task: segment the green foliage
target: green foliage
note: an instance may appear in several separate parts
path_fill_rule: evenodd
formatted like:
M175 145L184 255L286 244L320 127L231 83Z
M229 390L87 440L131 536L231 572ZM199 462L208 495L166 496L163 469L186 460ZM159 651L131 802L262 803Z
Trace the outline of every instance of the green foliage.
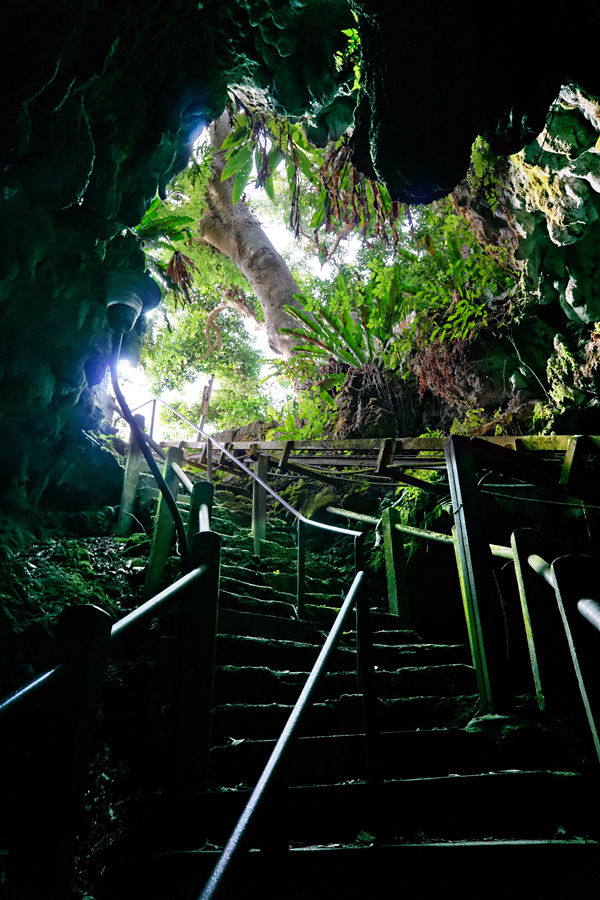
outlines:
M499 436L506 433L506 429L511 423L513 418L512 413L503 411L501 407L496 410L491 417L486 414L484 407L471 407L465 411L464 417L460 420L455 418L450 429L450 434L464 435L467 436L485 432L491 433L495 436Z
M195 381L201 373L212 372L218 376L235 377L242 381L249 378L252 383L257 383L260 372L261 356L253 345L251 337L237 315L227 308L220 313L220 332L221 348L209 355L209 344L204 331L209 311L199 304L187 306L165 316L159 310L155 315L142 352L142 365L154 392L159 395L165 390L178 390Z
M319 439L328 434L333 430L337 417L337 408L334 398L323 388L304 392L297 398L288 400L278 412L272 405L268 410L268 415L282 424L282 427L271 429L267 432L267 440L281 439L286 440L298 440Z
M258 384L256 380L242 379L235 374L220 376L215 383L211 397L206 423L219 431L238 427L242 424L266 419L272 399L268 390ZM168 409L163 407L160 414L160 419L166 439L179 439L196 440L196 430L185 423ZM171 401L171 406L192 422L200 422L202 404L201 389L198 388L198 401L188 402L181 399Z
M390 348L394 338L393 329L402 314L402 298L399 286L399 269L396 263L388 270L378 268L366 285L357 277L356 287L350 287L341 275L337 278L334 295L327 308L320 307L306 297L298 297L307 312L286 305L287 312L301 324L301 328L288 330L302 340L294 348L297 354L322 363L331 358L355 368L365 365L388 367L391 361Z
M471 159L471 170L468 177L473 194L482 197L489 205L495 216L497 208L501 201L502 184L498 176L499 158L493 154L488 143L479 135L472 146Z
M451 503L449 497L439 500L437 495L415 486L399 486L396 492L398 499L391 505L399 512L401 524L411 527L416 527L428 530L435 530L450 533L448 518L451 513ZM406 470L408 474L430 483L439 483L444 482L446 476L434 470ZM423 539L404 534L405 550L408 560L412 557ZM389 505L389 501L384 501L384 505Z
M546 397L546 401L538 403L534 409L533 424L535 431L544 434L551 433L554 423L554 419L570 408L580 404L585 395L579 390L580 378L580 368L564 337L557 333L554 337L554 350L547 362L546 374L549 386Z
M256 96L249 97L239 91L229 93L237 108L234 131L223 142L222 149L226 151L226 163L222 175L223 180L235 176L234 203L239 200L247 186L263 187L271 200L275 198L275 171L284 160L289 193L289 226L297 238L302 233L312 239L321 263L327 260L332 244L331 235L357 230L366 238L398 241L396 222L402 219L402 204L393 203L385 186L360 175L351 164L351 152L347 137L343 136L323 149L310 144L301 125L282 119ZM341 66L345 59L351 60L355 74L358 70L359 43L356 29L348 29L345 33L349 39L348 53L339 60ZM301 192L316 193L316 207L309 221L303 222L301 212ZM252 177L252 162L256 175Z

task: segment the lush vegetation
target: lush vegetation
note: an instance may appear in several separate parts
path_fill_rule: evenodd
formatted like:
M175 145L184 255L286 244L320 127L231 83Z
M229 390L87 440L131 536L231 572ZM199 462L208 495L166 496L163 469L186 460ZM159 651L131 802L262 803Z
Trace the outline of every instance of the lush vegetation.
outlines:
M464 364L466 348L485 330L499 329L510 315L518 281L507 251L493 253L481 246L467 220L459 214L452 197L416 209L392 202L384 186L359 174L353 167L347 135L321 149L308 142L301 124L282 120L258 97L232 93L231 130L220 148L226 159L220 180L233 179L232 204L245 203L258 219L285 222L298 242L286 260L299 287L296 299L301 307L285 306L297 325L288 332L295 338L292 359L271 362L273 375L287 386L289 396L282 409L273 401L261 370L265 365L242 320L261 328L264 313L246 279L227 257L202 239L200 225L206 213L206 187L214 177L214 148L200 147L191 166L170 186L166 202L156 200L136 231L168 296L161 312L156 313L142 361L154 391L184 387L210 371L217 375L218 388L211 403L209 422L220 429L262 418L277 418L287 436L315 436L332 432L339 417L338 401L354 372L412 382L421 394L429 390L447 402L455 399L447 383L455 368ZM473 148L472 187L494 210L501 201L494 159L485 143L479 138ZM461 409L466 428L487 421L484 409ZM198 404L174 404L191 419L197 418ZM350 242L354 235L360 237L360 248ZM323 270L315 275L315 260Z

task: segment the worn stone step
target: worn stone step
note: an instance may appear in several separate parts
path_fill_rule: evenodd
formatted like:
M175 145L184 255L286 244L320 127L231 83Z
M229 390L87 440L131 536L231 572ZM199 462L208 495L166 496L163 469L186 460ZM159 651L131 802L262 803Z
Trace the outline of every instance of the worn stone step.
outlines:
M379 764L382 777L388 779L477 773L491 771L507 764L496 743L489 735L469 733L461 729L446 729L382 732L379 747ZM289 780L291 784L335 783L367 778L364 734L304 737L299 739L297 749L292 752L289 768ZM241 784L254 785L262 772L275 745L275 740L247 739L213 747L211 751L210 778L213 783L229 787ZM510 768L516 768L513 757Z
M263 597L266 599L278 599L283 600L287 599L296 602L296 595L287 592L276 590L261 583L262 579L250 570L240 572L238 577L232 574L222 574L220 580L220 588L231 593L239 591L247 595L251 594L258 599ZM245 580L248 578L255 578L256 577L257 581Z
M475 713L478 705L478 697L470 694L451 697L436 697L424 696L378 700L379 726L386 731L422 727L447 727L456 724L466 724ZM229 739L260 738L276 738L282 731L292 711L293 704L269 703L235 703L216 706L213 717L213 739L216 745ZM364 726L362 694L353 693L323 702L315 702L305 714L300 733L308 735L350 734L359 732Z
M259 586L237 582L231 580L221 584L219 594L220 600L220 604L231 608L235 608L234 598L250 599L259 604L267 604L271 602L278 602L287 605L295 610L297 602L295 596L273 591L263 591Z
M594 837L597 833L598 782L577 773L535 771L512 771L384 781L376 829L380 838L402 841L429 840L535 839L548 840L559 834ZM287 840L307 844L346 843L355 841L361 831L374 832L367 782L356 781L352 783L291 787L281 795L280 808L272 812L281 828L286 822ZM163 850L188 847L202 847L207 840L222 847L229 837L251 793L251 786L234 790L214 791L192 796L156 795L151 815L160 832ZM256 846L256 836L249 844Z
M275 616L287 618L296 618L296 612L295 605L292 598L285 601L277 600L257 599L246 594L242 595L226 591L220 591L219 604L220 609L226 609L237 610L241 612L265 614L271 616Z
M265 900L329 900L340 897L356 900L396 897L392 884L398 883L398 896L423 897L444 897L449 895L448 884L460 885L460 895L468 900L481 897L482 885L489 885L493 876L493 888L485 888L492 896L541 897L587 896L595 880L600 862L600 845L580 838L568 840L498 840L451 842L405 843L393 846L352 846L334 845L291 848L280 863L257 850L247 854L226 882L231 896ZM196 900L219 857L217 850L165 852L154 861L144 899Z
M279 672L261 668L227 666L218 668L216 676L215 704L239 702L272 703L295 703L308 677L308 672ZM442 666L406 667L393 672L378 669L375 675L375 690L378 697L386 698L416 696L449 696L476 692L476 680L474 668L462 664ZM325 700L356 692L357 686L357 673L353 670L346 672L327 672L315 689L314 700Z
M297 619L290 619L253 612L238 611L225 608L220 608L218 622L218 630L223 633L262 637L273 639L289 640L322 644L322 636L316 627L310 623L301 621Z
M453 774L475 774L501 770L527 770L537 767L552 771L570 770L572 765L571 750L558 735L537 727L527 723L508 740L498 740L494 735L455 728L415 729L381 733L379 748L379 765L382 778L389 779L443 776ZM367 779L364 733L345 735L311 736L300 738L290 760L289 783L294 784L330 783ZM212 782L232 787L241 783L255 785L275 745L275 740L246 739L212 747L210 777Z
M259 638L220 634L217 643L217 665L262 666L277 670L304 671L312 669L320 650L318 646L302 642L268 640ZM408 644L397 647L374 645L374 663L378 668L389 671L404 668L467 662L467 651L463 645ZM355 668L356 652L350 648L338 647L332 655L329 671L348 671Z
M326 604L318 604L308 603L306 606L306 615L308 620L312 621L324 630L329 631L332 626L339 611L339 607L332 605L331 600ZM398 629L398 617L390 614L382 609L376 608L371 608L372 620L372 627L374 631L394 631ZM406 632L414 636L412 643L418 643L420 639L414 632Z

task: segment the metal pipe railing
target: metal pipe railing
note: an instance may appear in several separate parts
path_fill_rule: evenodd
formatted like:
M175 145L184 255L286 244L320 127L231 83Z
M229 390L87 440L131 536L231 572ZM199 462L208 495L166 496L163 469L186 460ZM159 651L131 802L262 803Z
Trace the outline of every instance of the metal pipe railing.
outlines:
M591 599L587 598L578 601L577 606L578 610L584 618L592 624L596 629L600 631L600 603Z
M555 589L556 587L556 581L552 570L552 566L543 559L543 558L536 554L532 554L528 556L528 563L535 572L545 579L550 586Z
M436 542L450 544L454 544L453 536L405 525L395 522L394 527L397 531ZM371 516L333 507L327 507L327 511L333 514L364 522L373 525L377 525L381 520ZM489 544L492 555L503 558L510 559L514 558L512 548L501 545Z
M311 703L316 688L327 667L328 661L342 634L345 621L355 602L364 577L364 572L360 571L356 576L315 664L269 759L217 863L198 900L210 900L221 883L228 867L244 843L253 820L276 771L280 769L282 761L303 715Z
M111 627L111 642L120 637L135 623L157 614L160 608L169 600L184 590L207 571L207 566L200 566L179 579L173 584L126 615Z
M286 501L281 497L262 479L255 474L236 457L223 445L200 429L198 430L203 436L213 444L239 468L261 486L298 520L309 526L336 533L349 535L355 537L360 537L362 532L352 530L317 522L311 520L304 516L296 510Z
M42 687L46 688L50 684L54 684L63 672L63 666L60 664L52 669L36 677L25 685L0 700L0 715L7 711L12 709L19 704L26 698L30 697Z
M110 637L111 642L121 637L123 633L130 630L132 625L158 613L160 608L169 600L179 594L206 572L207 566L200 566L181 578L163 591L120 619L112 626ZM12 693L0 700L0 715L38 692L41 688L45 689L56 682L63 671L63 665L59 665L39 675Z

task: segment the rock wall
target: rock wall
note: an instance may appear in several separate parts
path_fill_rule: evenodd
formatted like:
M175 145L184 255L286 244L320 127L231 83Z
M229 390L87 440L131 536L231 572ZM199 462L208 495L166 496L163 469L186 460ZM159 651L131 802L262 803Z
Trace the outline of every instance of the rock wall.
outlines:
M534 293L541 305L558 304L569 320L578 324L588 324L600 319L600 137L600 102L574 86L564 86L550 111L546 128L530 145L511 158L508 178L515 229L520 238L516 257L524 261L525 287Z

